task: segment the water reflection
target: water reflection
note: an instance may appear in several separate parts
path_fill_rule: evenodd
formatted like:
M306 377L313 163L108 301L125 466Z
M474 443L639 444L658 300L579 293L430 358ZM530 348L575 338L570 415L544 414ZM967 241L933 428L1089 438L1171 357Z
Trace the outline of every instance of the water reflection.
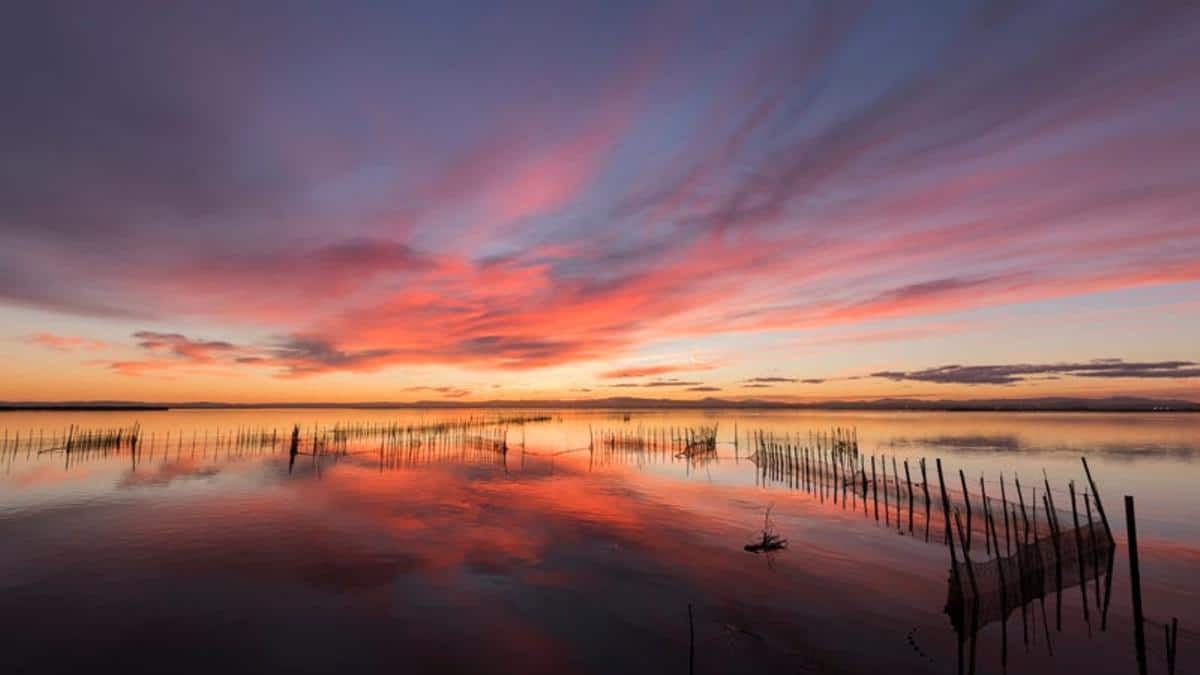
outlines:
M962 657L964 644L970 644L971 661L965 668L975 673L975 646L979 631L991 624L1000 624L1000 665L1006 668L1008 657L1008 622L1018 609L1021 617L1021 639L1026 652L1038 641L1038 609L1047 655L1053 655L1052 632L1045 600L1052 595L1056 601L1054 613L1055 631L1061 632L1063 625L1063 592L1078 587L1081 593L1082 622L1086 625L1088 636L1092 634L1092 610L1096 613L1100 631L1107 631L1108 615L1111 599L1115 546L1104 534L1097 535L1097 528L1091 523L1085 528L1049 535L1031 542L1018 542L1016 550L983 562L974 561L957 563L951 574L946 611L959 638L959 671L964 672ZM1094 582L1094 596L1088 594L1089 582ZM1090 597L1094 597L1094 610L1090 609ZM1101 577L1105 588L1101 594Z
M0 594L6 599L0 634L22 636L0 650L2 665L65 673L97 660L183 671L274 669L302 672L393 667L440 672L684 672L688 653L688 604L694 607L697 672L950 672L957 667L959 643L966 645L964 669L1032 673L1132 664L1127 574L1081 499L1078 527L1066 507L1065 477L1082 479L1077 455L1068 464L1036 454L1003 466L1027 479L1020 491L977 455L941 447L923 468L916 446L902 456L861 426L858 453L809 446L802 420L753 419L721 420L714 452L682 454L665 442L649 447L597 449L589 431L624 424L616 414L542 421L509 433L501 453L494 437L464 433L437 443L348 435L314 440L313 429L334 426L310 421L296 428L282 417L222 424L228 430L190 447L191 431L143 422L140 449L81 453L70 460L21 447L0 457L8 471L0 483ZM1195 561L1195 539L1149 520L1143 561L1148 608L1183 619L1179 661L1195 663L1188 630L1198 619L1186 603L1198 591L1186 561ZM979 591L953 586L935 458L945 458L950 511L959 510L972 567ZM770 506L772 525L790 544L770 563L741 549L761 531L764 511ZM664 421L633 416L628 431L709 426L713 420L693 413ZM1093 466L1106 499L1143 479L1114 472L1101 457ZM768 452L745 437L757 430L792 440L787 451ZM1044 462L1061 507L1048 510L1038 469ZM1049 517L1053 511L1062 525L1055 556ZM1020 631L1025 649L1008 649L1008 630ZM75 636L73 650L55 649L64 634ZM1017 496L1028 503L1029 529L1023 524ZM243 433L247 427L280 429L267 436Z

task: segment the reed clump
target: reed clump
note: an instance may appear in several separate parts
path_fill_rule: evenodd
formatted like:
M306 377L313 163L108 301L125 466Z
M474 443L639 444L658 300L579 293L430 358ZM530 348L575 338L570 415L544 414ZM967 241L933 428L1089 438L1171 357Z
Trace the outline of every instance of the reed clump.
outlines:
M140 425L136 424L128 427L85 429L71 425L60 435L55 435L50 438L48 447L43 445L45 441L44 435L39 435L38 453L61 452L72 453L106 451L118 449L122 447L137 448L140 436ZM32 433L27 435L27 449L31 449L34 438ZM20 438L18 434L14 447L20 447Z
M744 546L744 550L756 554L762 552L770 553L787 548L787 540L782 538L782 536L775 532L770 519L770 513L774 505L767 507L764 517L764 521L759 540L751 543Z
M118 454L131 456L135 467L141 461L159 456L165 459L169 456L230 457L285 451L291 455L334 456L363 452L363 447L377 442L384 448L420 448L444 450L460 448L499 454L508 452L508 429L553 420L550 415L512 415L491 417L473 417L404 424L397 422L338 422L331 425L315 425L303 430L300 425L282 429L262 425L208 430L173 430L145 433L139 423L124 427L88 428L71 425L58 431L17 432L13 435L6 429L0 436L0 455L64 453L70 464L92 457L101 458Z
M707 426L702 425L689 427L644 427L639 425L635 430L625 428L593 430L589 429L590 439L589 448L606 452L660 452L678 458L693 458L716 452L717 446L717 425Z

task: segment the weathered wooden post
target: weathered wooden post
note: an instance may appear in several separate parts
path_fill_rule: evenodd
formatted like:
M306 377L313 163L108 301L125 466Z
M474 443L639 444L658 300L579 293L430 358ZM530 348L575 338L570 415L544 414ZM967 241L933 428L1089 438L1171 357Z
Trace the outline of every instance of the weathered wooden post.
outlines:
M1136 522L1134 500L1132 496L1126 495L1124 499L1126 519L1133 612L1135 646L1139 675L1147 675L1146 647L1145 643L1143 610L1140 580L1140 570L1137 543Z
M1090 472L1086 457L1081 457L1081 461L1090 485L1092 497L1096 503L1097 509L1103 524L1110 543L1115 543L1107 517L1105 512L1095 483Z
M959 516L959 512L955 509L954 516L954 521L958 530L960 543L963 547L964 566L966 567L976 606L978 605L980 598L978 587L968 549L966 548L962 522Z
M1074 535L1079 574L1079 583L1085 621L1089 626L1090 632L1090 616L1088 604L1084 557L1083 556L1083 543L1078 514L1075 486L1073 480L1068 483L1071 500Z
M881 460L883 479L883 493L884 497L883 501L884 507L883 509L884 513L885 524L890 525L890 512L888 492L888 479L886 474L887 464L887 459L885 455Z
M1023 496L1023 490L1019 480L1019 476L1014 475L1014 481L1018 496L1019 504L1021 511L1024 528L1024 535L1022 539L1023 543L1028 543L1030 535L1030 522ZM1034 538L1036 541L1036 531Z
M892 458L893 476L895 488L896 500L896 519L897 531L901 531L901 510L900 487L896 458L894 454Z
M925 539L927 543L930 537L931 519L931 503L925 458L923 456L920 460L920 467L921 471L923 492L924 496L926 525L925 532Z
M1094 574L1094 579L1095 597L1097 604L1097 608L1099 611L1101 604L1099 562L1099 547L1096 537L1094 523L1092 519L1092 512L1090 504L1089 493L1085 492L1083 498L1089 533L1089 539L1092 555L1092 559Z
M1167 661L1168 675L1175 675L1177 641L1178 633L1178 618L1172 618L1170 625L1164 627L1166 633L1167 643Z
M913 520L914 520L913 513L914 497L912 488L911 477L908 460L903 461L906 475L906 481L908 493L908 506L909 512L908 525L909 533L912 534L914 529Z
M991 556L991 551L992 539L989 532L988 521L991 517L991 508L987 497L984 477L981 472L980 478L981 496L985 528L985 554ZM996 546L997 556L999 556L999 547L997 542Z
M694 674L695 639L694 630L693 608L690 602L688 606L689 632L689 675Z
M1010 520L1004 479L1003 474L1000 474L1000 486L1002 501L1002 506L1004 518L1004 523L1006 538L1006 554L1012 555L1012 538L1010 532Z
M948 496L945 486L944 477L940 458L936 458L936 463L942 500L943 506L945 526L945 542L953 547L950 513L950 508Z
M1062 558L1060 546L1060 532L1057 525L1057 520L1052 516L1054 508L1047 493L1043 495L1044 506L1047 512L1047 519L1054 551L1055 560L1056 616L1056 630L1061 632L1062 628Z
M964 545L968 551L971 546L971 541L973 533L972 526L972 509L964 471L960 468L960 479L964 497L966 512L966 539Z
M1007 670L1007 640L1008 602L1007 581L1004 569L1005 560L999 556L999 547L997 542L996 546L997 554L995 558L1000 583L1001 597L1001 630L1002 644L1001 657L1002 669ZM993 511L989 508L985 508L986 520L986 526L991 533L993 542L997 541ZM987 502L985 498L985 507Z
M874 505L874 517L877 522L879 519L878 487L876 469L876 459L874 455L872 455L872 478L872 490Z
M860 455L859 460L859 467L862 478L862 492L864 507L864 517L867 517L869 513L868 508L867 491L868 493L867 480L865 468L865 458Z

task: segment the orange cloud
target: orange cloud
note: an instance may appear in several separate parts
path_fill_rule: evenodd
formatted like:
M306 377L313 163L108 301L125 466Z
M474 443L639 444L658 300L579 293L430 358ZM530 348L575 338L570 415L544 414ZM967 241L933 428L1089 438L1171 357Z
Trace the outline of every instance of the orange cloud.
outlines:
M658 364L660 365L637 366L631 366L607 371L600 374L600 378L611 379L633 378L667 374L677 372L686 372L711 369L712 366L697 364Z
M107 346L105 342L97 340L75 336L62 336L47 332L40 332L27 337L28 342L59 351L75 351L80 350L93 351L105 348Z

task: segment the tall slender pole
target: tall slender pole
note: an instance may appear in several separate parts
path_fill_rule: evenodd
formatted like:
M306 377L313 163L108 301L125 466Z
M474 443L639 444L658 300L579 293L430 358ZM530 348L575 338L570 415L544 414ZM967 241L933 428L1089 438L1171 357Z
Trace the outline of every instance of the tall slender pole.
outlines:
M936 458L936 462L941 490L944 514L945 532L945 538L950 550L952 574L955 586L961 594L963 588L959 574L951 527L949 501L946 495L943 473L940 458Z
M1090 634L1090 617L1087 594L1087 588L1083 550L1083 542L1078 513L1075 487L1073 479L1069 484L1076 551L1083 612Z
M972 528L972 508L965 477L964 471L960 469L960 479L964 495L964 499L966 510L966 537L964 545L968 552L971 547L971 542L973 533Z
M689 631L689 675L693 675L694 671L695 639L694 631L693 608L691 602L688 605Z
M1099 514L1110 542L1115 543L1112 532L1095 483L1090 472L1086 457L1080 457L1091 488L1092 497L1096 504L1097 508Z
M1133 611L1135 646L1138 663L1138 675L1147 675L1146 647L1145 643L1143 610L1141 593L1139 560L1138 555L1134 498L1127 494L1124 499L1126 519Z
M1172 618L1170 625L1165 627L1167 638L1167 663L1168 675L1175 675L1178 622L1178 618Z
M906 476L906 481L908 493L908 525L909 533L912 534L914 528L913 523L914 520L913 515L914 495L913 494L911 477L908 460L904 460L904 465Z

